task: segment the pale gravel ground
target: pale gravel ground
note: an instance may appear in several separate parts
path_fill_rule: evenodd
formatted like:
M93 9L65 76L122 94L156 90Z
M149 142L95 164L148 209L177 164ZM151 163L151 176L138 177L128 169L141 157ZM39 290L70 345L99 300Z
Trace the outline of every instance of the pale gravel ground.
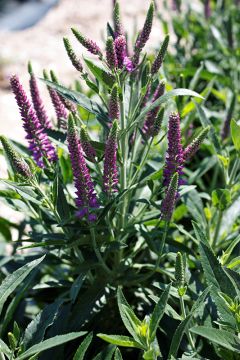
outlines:
M28 86L28 77L26 65L30 59L38 76L41 76L43 68L54 69L65 84L70 85L77 76L77 75L70 63L65 52L62 41L62 37L66 35L70 37L76 51L81 55L84 51L80 44L75 41L70 31L70 26L77 26L81 32L95 40L104 48L103 35L105 31L107 21L111 21L112 0L62 0L59 5L53 8L38 24L31 28L23 31L15 32L0 32L1 54L0 62L4 61L3 72L3 80L0 79L0 134L3 134L15 140L24 141L24 132L22 128L20 118L14 98L8 88L8 78L12 73L18 73L25 86ZM142 26L148 6L149 0L121 0L122 17L125 29L132 33L135 24L139 29ZM148 47L159 47L163 39L162 29L159 21L155 19L150 41ZM15 220L19 217L14 213L5 208L0 202L0 216L9 217L10 220ZM45 101L50 114L53 115L53 110L47 93L43 85L41 85ZM0 157L0 177L4 177L6 173L6 165L2 157ZM160 5L162 0L156 1Z

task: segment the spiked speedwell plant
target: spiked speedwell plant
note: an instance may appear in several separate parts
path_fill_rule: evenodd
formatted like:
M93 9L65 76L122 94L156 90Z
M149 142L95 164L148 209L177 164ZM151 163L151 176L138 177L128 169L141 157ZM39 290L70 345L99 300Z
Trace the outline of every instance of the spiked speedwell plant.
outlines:
M33 66L29 63L31 101L16 74L10 80L26 135L27 147L12 142L1 136L2 147L9 165L9 178L1 181L5 187L0 194L7 204L26 216L18 228L18 242L13 244L13 257L3 260L5 278L0 288L0 358L15 359L136 359L149 359L202 358L207 353L200 340L204 332L204 317L204 311L210 313L216 304L218 312L226 316L219 319L220 330L212 335L212 341L232 335L227 350L233 357L240 352L237 342L239 331L239 294L235 287L239 275L232 270L225 271L214 254L219 236L219 226L212 227L209 220L207 236L203 231L202 222L207 223L208 208L199 215L198 210L202 205L202 199L193 183L198 178L191 175L196 153L204 142L204 155L212 150L210 140L218 138L199 106L203 125L194 132L186 132L181 122L181 110L184 105L205 100L197 93L184 88L174 89L165 67L168 61L169 34L161 34L161 44L154 55L145 53L144 48L151 34L154 15L154 3L150 2L146 19L133 44L128 41L121 18L119 2L114 0L113 25L108 24L105 49L86 37L75 27L71 32L91 56L80 58L67 37L63 39L66 52L79 78L73 90L63 86L52 69L44 70L41 81L35 74ZM213 202L221 218L230 194L223 190L215 193ZM41 82L46 85L56 114L55 119L51 119L41 97ZM234 248L238 243L238 237L221 259L226 265ZM199 268L199 250L208 288L202 278ZM80 345L76 340L63 347L65 343L88 333ZM238 128L233 122L233 145L238 146L235 134ZM194 223L194 235L189 219L200 219L198 224ZM237 170L230 180L235 183ZM206 297L211 304L204 308ZM26 251L22 254L18 252L19 248ZM108 342L108 347L98 337ZM83 93L82 84L88 89Z

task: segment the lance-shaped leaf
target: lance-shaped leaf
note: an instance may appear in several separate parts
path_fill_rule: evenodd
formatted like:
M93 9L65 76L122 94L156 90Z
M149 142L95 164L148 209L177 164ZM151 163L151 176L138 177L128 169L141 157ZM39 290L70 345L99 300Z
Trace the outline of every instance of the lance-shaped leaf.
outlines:
M7 276L3 281L0 287L0 314L1 312L5 302L10 294L17 288L33 269L41 263L45 256L41 257L28 263L23 266L17 270L13 273Z

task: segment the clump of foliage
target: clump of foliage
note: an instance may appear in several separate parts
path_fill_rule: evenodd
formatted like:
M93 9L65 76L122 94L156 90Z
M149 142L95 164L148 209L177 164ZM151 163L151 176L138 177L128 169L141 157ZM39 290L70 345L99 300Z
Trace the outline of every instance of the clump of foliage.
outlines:
M222 82L216 82L219 89L214 91L214 80L200 66L186 89L182 83L192 77L191 66L197 66L193 58L187 60L187 47L181 54L182 34L177 38L177 56L167 54L169 35L165 32L161 45L154 55L144 53L144 48L150 36L155 11L154 3L150 2L145 21L133 44L129 43L121 20L119 2L114 0L113 25L108 24L105 51L75 28L71 32L92 57L79 58L68 37L63 39L67 55L81 78L70 88L63 85L53 70L44 70L42 81L47 87L56 115L55 119L51 119L41 97L40 82L29 62L30 98L15 74L10 80L26 134L27 147L0 136L2 148L8 162L8 179L2 179L1 199L10 207L24 214L24 220L17 225L1 218L3 238L12 240L9 228L14 227L18 234L18 240L12 243L12 256L1 256L0 317L0 357L4 359L138 359L238 359L240 351L240 330L239 221L236 215L236 206L239 202L239 174L240 126L228 113L229 130L220 142L221 130L218 124L213 127L211 106L216 106L212 95L220 97ZM209 4L205 4L202 21L208 21L211 17ZM176 62L184 64L186 73L178 77ZM181 2L174 2L174 11L181 11ZM174 21L182 22L181 12ZM88 89L83 93L82 84ZM86 337L79 343L80 336Z

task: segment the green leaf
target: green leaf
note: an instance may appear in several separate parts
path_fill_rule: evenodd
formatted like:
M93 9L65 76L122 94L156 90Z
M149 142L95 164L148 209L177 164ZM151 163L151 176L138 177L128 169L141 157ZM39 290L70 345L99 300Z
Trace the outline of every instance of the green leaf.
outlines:
M41 342L43 339L46 331L48 327L52 325L54 321L57 316L59 308L63 301L62 299L58 299L53 303L44 307L44 309L38 314L34 318L29 324L26 329L24 335L23 342L26 348L34 345Z
M57 174L54 180L53 187L53 203L60 217L63 222L69 219L70 215L70 211L69 207L63 188L63 186L59 178L59 174Z
M214 328L205 326L197 326L192 328L191 327L190 331L195 334L199 335L209 340L209 341L219 345L227 349L239 354L240 352L240 340L237 336L232 333L227 331Z
M33 269L41 263L45 256L41 257L28 263L23 266L17 270L13 273L7 276L3 281L0 287L0 315L5 302L10 294L17 288Z
M237 295L233 284L231 280L225 272L215 256L210 246L206 237L201 230L197 224L193 222L193 225L196 236L199 241L199 249L201 258L201 262L203 269L207 282L211 287L211 295L217 307L219 313L221 317L224 321L229 323L234 326L235 322L233 315L227 309L223 300L218 293L222 292L233 298Z
M73 360L83 360L86 352L91 342L93 337L93 333L92 332L87 335L87 336L80 345L77 350L73 358Z
M210 288L211 287L207 287L202 293L194 304L188 316L180 323L175 332L172 339L168 356L168 360L172 357L175 359L177 356L178 350L182 340L184 334L187 330L194 314L198 312L206 297L209 292Z
M116 348L116 346L115 346L111 344L108 346L98 354L95 356L93 360L111 360Z
M75 332L63 335L59 335L43 341L40 343L33 346L28 349L15 360L22 360L27 358L32 355L39 353L50 348L58 346L75 339L86 334L86 332L81 331L83 332Z
M4 354L9 357L10 357L12 352L9 348L5 343L4 341L0 339L0 353L2 352Z
M37 196L36 193L32 187L28 185L23 185L7 180L2 180L0 181L10 187L14 188L16 191L21 197L22 198L28 200L33 203L39 205L41 205L41 201L37 200Z
M123 360L120 350L117 348L116 349L114 357L114 360Z
M217 189L212 192L212 198L213 206L222 211L226 209L231 203L231 194L230 190L226 189Z
M97 119L103 121L108 121L106 114L102 111L101 106L86 96L81 93L71 90L65 87L50 81L49 80L41 79L47 85L51 87L60 93L60 94L68 99L73 102L79 105L85 109L89 112L96 115Z
M119 310L121 318L126 328L136 341L141 343L141 339L139 335L138 334L138 329L140 329L142 324L141 322L134 313L124 296L120 288L118 288L117 297Z
M237 151L240 151L240 127L236 122L236 121L232 119L231 122L231 133L232 139L234 146Z
M108 335L100 333L96 335L103 340L112 344L125 347L131 347L138 348L142 349L138 342L137 342L132 338L127 336L115 335Z
M156 107L161 105L165 103L172 98L176 96L193 96L198 98L202 98L203 97L194 91L186 89L180 88L178 89L177 89L170 91L164 95L159 98L150 105L149 105L146 107L144 109L137 118L134 122L134 123L138 123L145 117L148 112L152 110Z
M115 79L113 75L108 72L102 67L91 61L90 59L84 58L84 60L86 64L92 73L99 81L100 82L106 85L111 88L113 85L115 81Z
M159 323L164 314L165 310L168 300L171 284L169 284L165 291L164 291L160 297L158 302L155 306L152 314L149 326L150 342L153 342L156 335L156 332L159 325Z

